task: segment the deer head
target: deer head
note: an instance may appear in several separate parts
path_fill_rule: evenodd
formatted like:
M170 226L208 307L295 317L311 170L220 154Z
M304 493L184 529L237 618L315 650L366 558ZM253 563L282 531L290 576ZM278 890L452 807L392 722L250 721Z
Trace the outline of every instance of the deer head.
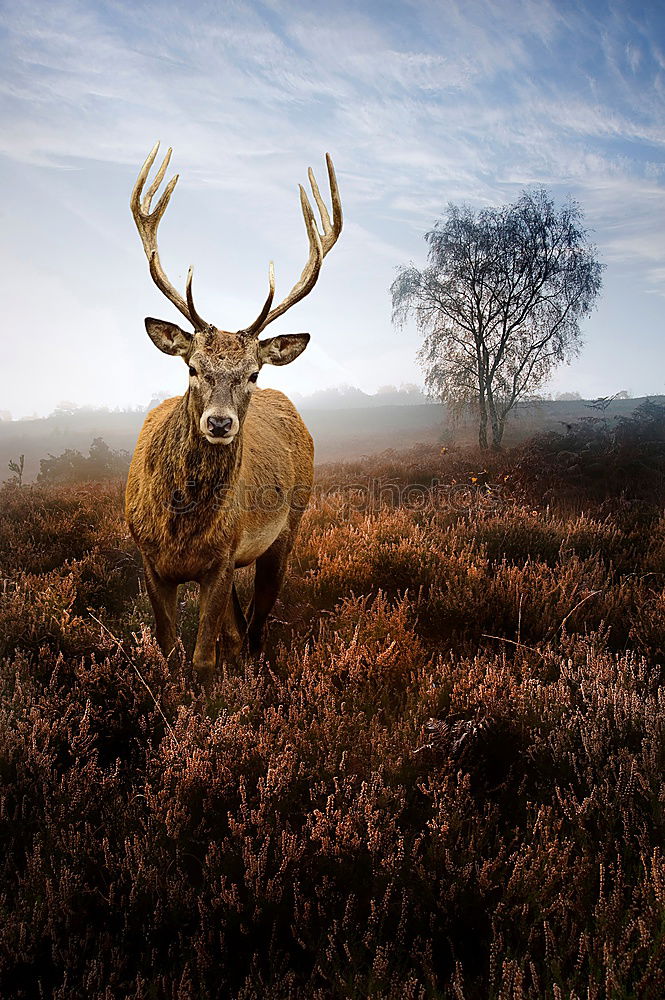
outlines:
M342 208L331 156L326 157L333 213L332 223L311 168L308 173L313 196L320 215L323 232L319 231L312 207L304 188L300 185L300 200L309 242L309 257L299 279L282 302L273 307L275 288L273 263L269 267L269 293L259 315L247 328L234 332L220 329L202 319L194 306L192 290L192 267L187 274L185 300L169 281L162 268L157 245L157 230L178 179L176 174L168 183L152 211L151 203L163 180L173 151L169 149L145 195L143 189L159 148L158 142L143 164L132 193L130 206L149 263L150 273L156 285L192 325L193 332L185 331L175 324L149 317L145 321L147 332L154 344L164 353L181 356L189 367L188 405L198 419L200 432L210 444L232 444L241 427L262 364L284 365L291 362L302 353L310 339L309 333L284 334L259 341L259 335L266 327L309 293L317 281L323 260L338 238L342 228Z

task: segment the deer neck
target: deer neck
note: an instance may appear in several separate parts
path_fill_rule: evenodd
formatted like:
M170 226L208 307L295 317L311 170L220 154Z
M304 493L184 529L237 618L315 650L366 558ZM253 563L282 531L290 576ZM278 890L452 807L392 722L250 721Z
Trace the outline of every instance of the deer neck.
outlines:
M199 416L193 411L188 391L171 413L164 429L164 439L158 444L160 460L164 463L169 487L195 502L197 507L209 501L218 502L218 497L227 496L238 480L242 453L242 425L233 443L226 445L212 445L202 435L199 428Z

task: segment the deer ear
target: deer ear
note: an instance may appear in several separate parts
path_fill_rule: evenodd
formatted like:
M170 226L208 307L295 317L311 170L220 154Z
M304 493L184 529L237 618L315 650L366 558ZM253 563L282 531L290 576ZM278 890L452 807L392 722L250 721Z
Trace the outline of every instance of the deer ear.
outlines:
M163 352L170 355L186 356L191 349L193 334L184 331L175 324L148 317L145 321L146 330L153 343Z
M300 333L288 335L281 335L259 342L259 358L261 362L280 366L290 363L304 351L310 339L310 333Z

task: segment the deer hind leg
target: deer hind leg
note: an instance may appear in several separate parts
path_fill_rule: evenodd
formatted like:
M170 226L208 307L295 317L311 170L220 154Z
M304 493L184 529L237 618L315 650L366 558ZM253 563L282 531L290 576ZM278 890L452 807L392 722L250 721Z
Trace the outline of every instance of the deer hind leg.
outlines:
M294 533L289 530L278 537L262 556L256 559L254 594L248 614L249 624L247 635L249 652L256 655L262 651L265 638L265 624L278 596L285 573L289 554L293 545Z
M234 641L238 641L241 646L246 637L248 629L248 622L241 604L235 584L233 582L232 591L232 605L229 606L229 615L226 619L231 618L230 629Z
M176 626L177 620L177 599L178 585L159 578L148 562L144 560L144 566L146 586L155 617L157 641L165 657L169 656L175 648L177 640Z
M231 593L221 625L220 637L222 653L228 663L235 663L239 659L243 644L247 634L247 622L240 601L234 581L231 587Z

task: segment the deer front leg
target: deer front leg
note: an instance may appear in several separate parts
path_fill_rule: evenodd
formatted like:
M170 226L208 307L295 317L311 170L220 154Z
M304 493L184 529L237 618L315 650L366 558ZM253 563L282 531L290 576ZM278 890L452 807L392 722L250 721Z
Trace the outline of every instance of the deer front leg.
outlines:
M223 628L231 600L234 570L233 565L213 569L200 582L199 623L197 638L193 659L194 668L204 677L208 677L215 671L217 641Z
M168 658L176 646L177 636L176 632L177 610L177 584L162 580L155 572L148 562L144 559L144 568L147 592L154 612L156 627L156 638L164 656Z

